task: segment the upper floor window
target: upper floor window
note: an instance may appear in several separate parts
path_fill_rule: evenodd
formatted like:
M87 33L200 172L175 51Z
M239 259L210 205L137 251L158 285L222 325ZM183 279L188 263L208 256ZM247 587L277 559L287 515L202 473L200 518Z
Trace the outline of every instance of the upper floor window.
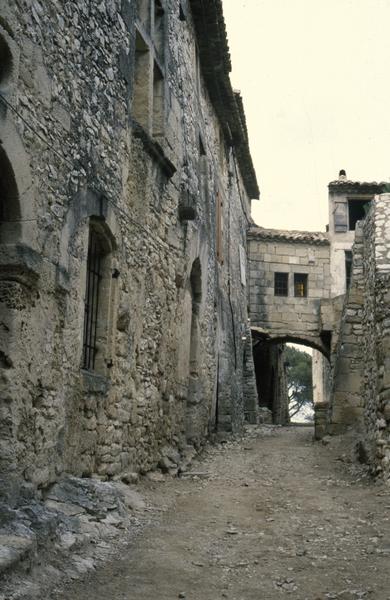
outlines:
M357 221L365 219L369 205L369 200L353 199L349 199L348 202L348 216L349 230L355 230Z
M11 51L7 42L3 34L0 31L0 89L5 86L12 75L13 69L13 59Z
M295 273L294 276L294 296L297 297L302 298L307 297L308 293L308 275L306 274Z
M288 296L288 273L275 272L274 277L274 294L278 296Z
M151 135L158 137L164 135L165 106L164 57L165 35L165 13L162 0L138 0L135 54L135 70L132 112L135 120Z

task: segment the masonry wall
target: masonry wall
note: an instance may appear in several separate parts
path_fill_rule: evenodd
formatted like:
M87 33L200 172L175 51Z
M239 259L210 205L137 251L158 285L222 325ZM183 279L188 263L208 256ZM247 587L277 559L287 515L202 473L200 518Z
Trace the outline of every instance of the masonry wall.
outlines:
M338 347L335 359L335 375L330 428L332 432L343 431L348 425L354 427L359 433L360 446L359 453L361 459L370 463L374 472L388 477L390 472L390 403L389 384L390 299L389 292L390 270L390 236L389 232L390 204L390 194L382 194L375 197L366 219L357 226L353 255L352 283L345 300Z
M333 379L331 401L330 431L335 434L346 430L346 426L354 424L360 429L362 423L364 406L361 389L363 374L363 354L362 350L363 332L362 318L364 301L364 272L363 268L364 254L364 244L362 226L361 222L356 229L353 250L353 259L351 283L344 300L339 329L336 333L337 341L332 359L333 369Z
M390 194L383 194L376 197L371 211L364 224L364 263L365 299L363 311L363 338L364 376L362 390L364 405L364 432L363 443L374 472L386 478L390 477L390 316Z
M127 0L95 3L23 2L2 2L0 33L12 55L10 74L0 82L0 101L1 173L2 221L0 235L1 392L1 478L11 496L22 480L44 488L64 473L111 477L131 471L146 472L156 466L166 445L185 451L186 443L202 444L209 432L221 426L237 432L243 423L243 380L244 346L242 330L247 322L245 272L246 256L240 257L239 246L244 247L249 208L248 183L227 141L198 63L196 26L188 2L183 16L176 0L164 2L163 84L162 113L151 109L149 126L135 120L135 3ZM92 227L104 246L104 272L96 370L82 369L83 336L88 238Z
M325 234L314 234L315 241L300 235L288 232L282 233L275 231L272 238L272 230L263 230L259 228L252 228L249 235L250 287L250 313L252 326L259 327L271 333L273 337L281 336L299 341L311 340L318 343L321 330L321 300L329 298L330 291L329 246ZM306 274L308 278L307 297L295 297L294 292L294 274ZM275 295L274 283L276 272L288 274L288 296Z

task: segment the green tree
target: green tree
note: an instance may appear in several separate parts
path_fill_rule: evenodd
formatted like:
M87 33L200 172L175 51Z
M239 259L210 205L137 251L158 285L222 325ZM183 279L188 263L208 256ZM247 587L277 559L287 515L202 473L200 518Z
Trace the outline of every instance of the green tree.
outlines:
M313 405L312 363L312 357L306 352L297 349L291 346L286 346L285 351L285 359L287 382L289 401L289 412L290 418L295 416L301 409L305 405Z

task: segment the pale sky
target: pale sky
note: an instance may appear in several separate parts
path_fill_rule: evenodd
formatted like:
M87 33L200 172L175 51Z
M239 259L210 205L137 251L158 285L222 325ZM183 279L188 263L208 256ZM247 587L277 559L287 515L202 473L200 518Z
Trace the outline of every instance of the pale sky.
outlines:
M246 112L252 156L261 192L261 200L253 202L252 216L260 226L286 229L324 230L328 222L327 205L327 184L338 177L339 170L344 168L349 179L372 181L390 180L390 0L223 0L224 11L233 66L232 86L241 91Z

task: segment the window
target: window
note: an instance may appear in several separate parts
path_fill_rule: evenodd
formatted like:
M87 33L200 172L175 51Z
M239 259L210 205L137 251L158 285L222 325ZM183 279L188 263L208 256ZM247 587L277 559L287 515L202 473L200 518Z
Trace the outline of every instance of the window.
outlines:
M132 112L135 119L141 126L149 132L151 128L151 105L150 83L151 79L150 70L151 69L149 48L141 35L137 30L136 34L135 55L135 71L134 92Z
M280 273L278 272L274 274L274 292L276 296L288 296L288 273Z
M348 208L349 226L349 230L355 230L357 221L362 220L365 218L369 204L369 200L361 200L353 199L348 201Z
M162 60L164 53L164 29L165 31L164 22L164 11L160 0L154 0L154 17L153 38L155 49L158 55Z
M223 264L223 199L222 194L218 191L216 195L216 247L217 259L220 264Z
M303 274L295 273L294 276L294 296L297 297L302 298L307 297L308 291L308 276L307 274Z
M1 88L7 84L12 75L13 69L13 57L7 42L4 36L0 32L0 86Z
M89 242L87 264L87 272L85 302L84 319L83 358L83 368L90 370L95 370L95 362L97 351L97 338L98 316L100 293L100 288L103 274L102 269L102 263L103 253L99 238L94 230L92 229L89 236Z
M158 66L156 62L154 63L153 86L153 110L152 129L152 133L154 137L163 136L164 132L164 78L162 72Z
M13 169L6 153L0 144L0 243L12 243L18 240L21 232L20 227L21 214L20 209L19 196L17 186Z
M207 156L201 136L199 134L199 151L198 172L198 176L200 196L202 204L208 211L208 202L207 204L208 196L208 161Z
M164 55L165 33L165 14L161 0L138 0L136 35L135 54L135 68L133 102L132 112L135 120L151 135L158 137L164 134L165 89L164 84Z
M109 325L112 321L114 308L113 303L115 292L114 282L119 272L115 269L111 273L112 242L107 236L106 226L100 221L91 221L89 234L84 306L84 321L82 367L83 369L101 374L106 374L106 369L111 366L112 361L109 357L111 353L110 346L110 329Z
M345 251L345 264L346 284L346 289L348 289L350 285L351 281L352 267L352 251Z
M179 9L179 17L180 21L186 21L186 14L185 10L183 6L183 2L181 1L180 0Z

